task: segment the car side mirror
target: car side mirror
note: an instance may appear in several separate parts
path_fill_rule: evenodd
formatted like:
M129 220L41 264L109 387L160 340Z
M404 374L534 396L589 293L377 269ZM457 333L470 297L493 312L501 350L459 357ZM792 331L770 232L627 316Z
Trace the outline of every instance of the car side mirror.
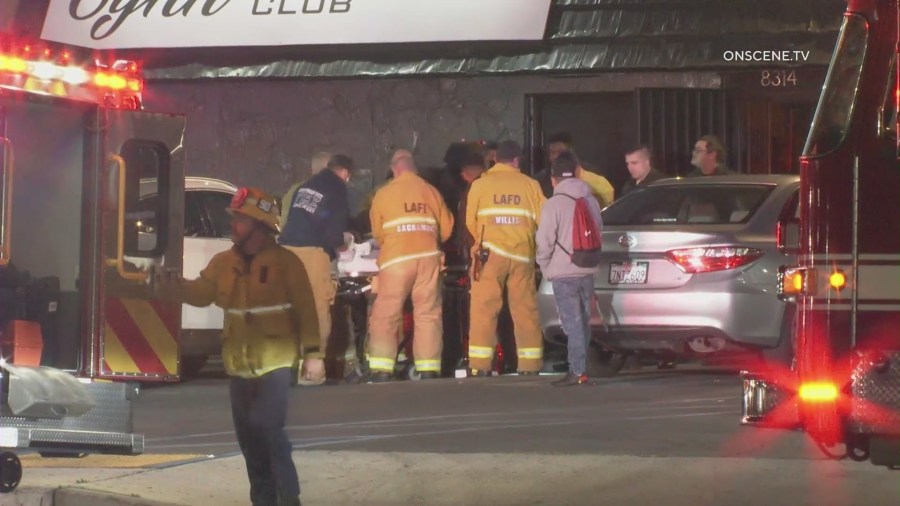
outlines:
M794 217L786 217L778 222L776 232L776 245L778 249L782 254L795 255L799 253L800 249L800 222L798 218Z

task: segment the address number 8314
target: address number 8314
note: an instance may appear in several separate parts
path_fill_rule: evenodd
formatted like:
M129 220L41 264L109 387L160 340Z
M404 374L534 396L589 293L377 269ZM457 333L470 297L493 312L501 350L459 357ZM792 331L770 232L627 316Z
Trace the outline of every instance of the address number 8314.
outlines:
M797 87L797 78L794 70L762 70L760 73L760 85L763 87Z

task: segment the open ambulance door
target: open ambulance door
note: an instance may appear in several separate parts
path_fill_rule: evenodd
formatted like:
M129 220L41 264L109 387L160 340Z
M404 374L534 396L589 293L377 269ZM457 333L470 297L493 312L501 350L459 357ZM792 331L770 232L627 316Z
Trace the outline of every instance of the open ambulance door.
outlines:
M95 340L91 352L92 377L152 381L177 381L179 377L179 335L181 324L181 303L176 300L167 300L157 294L171 292L169 285L178 283L182 271L183 247L184 154L182 144L185 125L184 117L114 109L99 109L97 117L98 145L96 156L100 169L102 267L99 286L99 313L94 330Z

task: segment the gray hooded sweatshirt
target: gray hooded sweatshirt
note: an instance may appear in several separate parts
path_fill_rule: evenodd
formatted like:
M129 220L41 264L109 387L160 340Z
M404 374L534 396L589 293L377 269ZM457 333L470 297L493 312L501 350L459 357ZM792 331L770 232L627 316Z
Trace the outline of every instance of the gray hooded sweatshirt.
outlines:
M576 201L564 195L576 198L586 197L590 210L596 221L598 230L602 233L601 209L587 184L576 178L565 178L555 187L553 196L544 203L536 236L537 250L536 260L541 269L542 275L550 280L569 277L578 277L596 274L598 268L582 268L573 264L569 255L564 250L572 253L572 230Z

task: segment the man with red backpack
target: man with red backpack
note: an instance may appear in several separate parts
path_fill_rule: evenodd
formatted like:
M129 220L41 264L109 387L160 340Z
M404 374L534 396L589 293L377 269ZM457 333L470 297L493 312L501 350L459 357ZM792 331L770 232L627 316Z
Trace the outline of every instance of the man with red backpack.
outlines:
M537 247L536 259L541 269L542 275L551 281L563 329L568 338L568 356L569 372L564 378L554 382L554 386L573 386L587 383L586 366L587 345L589 347L591 306L594 295L594 274L598 271L602 227L601 210L588 185L576 177L579 164L577 157L572 152L568 151L558 155L551 168L553 195L543 207L536 237Z

